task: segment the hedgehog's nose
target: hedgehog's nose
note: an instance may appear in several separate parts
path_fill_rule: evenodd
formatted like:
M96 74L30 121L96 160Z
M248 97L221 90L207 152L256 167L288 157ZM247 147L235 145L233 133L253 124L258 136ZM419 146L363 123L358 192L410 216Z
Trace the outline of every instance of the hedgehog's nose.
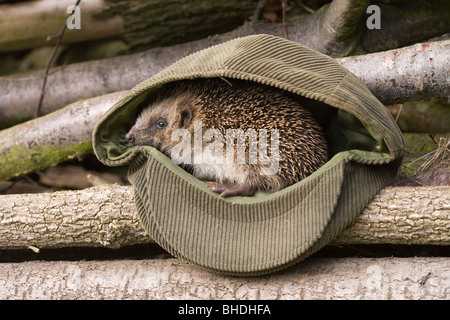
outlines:
M125 139L130 143L134 143L135 139L135 135L134 134L129 132L129 133L126 134Z

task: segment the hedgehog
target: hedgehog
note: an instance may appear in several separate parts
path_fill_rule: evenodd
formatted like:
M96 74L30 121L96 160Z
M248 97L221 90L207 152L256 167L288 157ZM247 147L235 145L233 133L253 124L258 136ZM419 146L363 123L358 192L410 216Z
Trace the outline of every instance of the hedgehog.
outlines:
M209 188L223 197L232 196L252 196L258 190L272 192L280 190L304 179L322 166L328 159L328 148L323 130L310 111L291 95L281 89L247 80L223 78L200 78L172 82L162 87L156 97L142 107L134 124L125 136L126 141L133 146L144 145L156 148L197 178L208 182Z

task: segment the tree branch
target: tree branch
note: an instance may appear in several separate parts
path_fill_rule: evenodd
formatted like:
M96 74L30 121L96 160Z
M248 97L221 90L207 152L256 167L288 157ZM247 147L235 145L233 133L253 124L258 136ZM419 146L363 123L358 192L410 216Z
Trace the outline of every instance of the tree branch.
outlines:
M124 91L76 102L62 109L37 119L0 131L0 168L0 180L6 180L55 165L67 160L82 156L92 151L92 131L96 123L100 118L112 105L125 96Z
M315 50L331 56L347 56L358 44L360 38L365 28L361 28L362 23L366 14L366 9L370 2L369 0L334 0L326 10L322 10L317 13L317 19L316 32L310 34L311 40L314 44Z
M200 39L213 34L219 34L233 29L243 24L248 18L256 6L255 0L208 1L194 0L187 2L183 0L155 0L151 1L143 0L91 0L80 5L81 13L81 29L73 30L68 30L68 36L63 40L63 44L70 44L112 38L125 40L133 52L140 51L159 46L165 46ZM38 1L12 4L0 4L0 19L3 23L1 28L0 41L0 52L8 52L25 50L47 45L45 40L48 35L57 33L67 18L66 7L74 4L74 0L42 0Z
M381 24L379 29L366 30L358 43L359 48L355 48L354 54L358 54L382 51L407 46L414 43L428 41L430 38L450 32L450 1L445 1L424 0L420 1L408 1L409 3L396 4L384 3L376 3L380 9L380 16Z
M420 44L399 49L366 55L336 59L340 64L354 73L366 84L373 94L385 104L437 97L448 98L450 85L447 76L449 74L450 40ZM85 96L98 96L106 92L120 91L124 88L131 88L139 82L151 76L179 58L182 53L191 53L185 51L185 45L173 46L172 52L164 49L156 49L134 55L71 65L67 66L64 73L61 68L57 68L49 77L48 87L42 108L42 113L47 114ZM3 99L0 100L0 113L3 117L0 121L0 128L4 128L31 118L35 109L33 98L39 97L41 80L39 74L35 74L29 79L22 79L18 77L8 77L0 78L0 92ZM27 95L21 94L27 91Z
M57 34L47 37L47 40L57 39L54 49L51 55L46 64L41 92L38 104L33 118L37 118L39 115L42 104L43 98L44 100L47 78L48 80L49 69L51 65L53 60L55 57L60 45L65 31L66 31L67 27L67 23L68 22L64 23L62 28L60 32ZM81 0L77 0L77 1L74 6L78 6Z
M404 299L412 300L429 299L449 299L448 286L450 259L437 257L415 258L339 258L310 258L284 271L260 277L229 277L208 272L179 260L173 259L102 261L76 261L5 263L0 264L0 300L17 299L68 299L72 300L85 299L101 300L152 299L182 299L249 300L260 299L264 300L293 299L299 300L318 299ZM177 314L179 307L184 307L184 302L179 306L168 308L167 313ZM275 310L271 310L272 315L277 315Z
M54 69L48 80L48 89L42 107L42 113L47 114L77 100L101 95L117 91L128 90L141 81L153 75L165 67L188 54L234 38L254 34L265 33L283 37L286 30L290 40L336 57L348 54L350 47L354 47L358 37L358 33L352 33L358 20L365 33L370 33L366 29L363 11L365 0L335 0L332 5L314 13L293 18L284 25L280 23L248 23L228 33L170 47L156 48L137 54L115 58L70 65L64 68L58 68ZM4 115L0 128L4 128L32 118L34 107L39 96L43 72L37 72L25 75L0 78L0 94L3 98L0 102L0 114ZM430 33L422 34L420 40L424 37L431 38L449 31L448 10L442 10L440 6L448 5L448 0L435 0L440 4L435 6L437 11L432 14L439 21L434 28L422 28ZM386 50L392 48L392 42L387 46L380 49L379 44L385 42L377 41L377 50ZM363 50L354 51L360 53L373 51L368 43ZM424 12L415 12L413 6L409 15L424 15ZM401 42L406 45L413 43L418 40L410 39ZM383 28L389 30L389 22L384 22ZM420 28L420 21L429 21L423 19L415 24L415 28ZM391 33L404 38L404 33ZM338 21L341 16L344 20L341 26ZM351 4L359 4L354 9ZM448 56L448 52L443 54L444 58ZM22 94L27 91L27 95Z
M355 56L337 59L338 62L357 76L382 103L387 104L398 103L412 100L438 98L450 99L450 40L436 42L419 44L403 48L382 52L359 56Z
M52 35L58 33L61 28L62 24L66 22L68 16L66 11L67 7L74 4L74 0L43 0L39 1L26 1L22 3L4 4L0 4L0 21L2 21L0 36L0 52L10 52L23 50L48 45L46 39L48 35ZM82 2L80 7L82 12L82 29L68 30L64 39L63 44L104 39L116 36L120 36L123 32L123 19L117 15L104 18L100 18L96 15L105 7L105 0L91 0Z
M0 249L17 249L32 246L38 248L83 247L103 247L116 248L133 244L153 242L141 225L133 200L133 188L114 185L104 185L77 191L67 191L50 193L7 195L0 196ZM334 240L333 244L378 244L382 243L399 244L419 244L450 245L449 223L449 197L450 187L388 187L381 191L349 228Z

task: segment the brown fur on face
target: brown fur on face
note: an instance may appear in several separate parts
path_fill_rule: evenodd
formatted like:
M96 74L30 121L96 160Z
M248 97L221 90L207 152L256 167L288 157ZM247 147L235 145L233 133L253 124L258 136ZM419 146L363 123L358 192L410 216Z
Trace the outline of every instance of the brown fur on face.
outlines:
M165 153L166 153L179 142L171 139L173 131L180 129L186 129L191 125L194 109L191 103L193 98L187 93L179 96L155 101L151 106L144 109L138 117L135 124L126 135L126 139L135 145L145 145L154 147Z

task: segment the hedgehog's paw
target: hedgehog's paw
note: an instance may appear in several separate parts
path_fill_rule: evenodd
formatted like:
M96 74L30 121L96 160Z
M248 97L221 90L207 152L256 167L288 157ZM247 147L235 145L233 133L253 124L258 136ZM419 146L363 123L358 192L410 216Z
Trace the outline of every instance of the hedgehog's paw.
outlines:
M255 187L243 184L241 185L233 185L229 186L213 182L209 182L208 185L211 190L217 193L220 193L221 198L222 197L233 196L253 196L256 191Z

